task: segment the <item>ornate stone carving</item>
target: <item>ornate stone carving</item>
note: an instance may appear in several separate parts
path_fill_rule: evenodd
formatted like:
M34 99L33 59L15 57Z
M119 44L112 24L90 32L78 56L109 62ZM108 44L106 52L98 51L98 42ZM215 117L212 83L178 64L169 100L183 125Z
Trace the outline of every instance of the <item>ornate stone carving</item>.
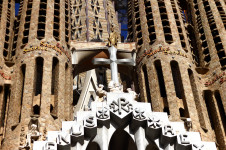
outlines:
M62 145L68 145L70 143L67 139L68 134L65 132L59 132L59 133L56 140L57 142L57 144Z
M144 114L145 111L140 108L135 108L133 112L133 117L139 120L145 120L146 118Z
M164 128L164 133L163 131L164 135L173 136L175 135L173 128L171 125L165 125Z
M111 31L108 41L108 46L111 47L112 46L117 47L118 39L118 34L114 31L114 27L112 25L111 30Z
M95 126L94 116L88 116L86 120L85 118L85 125L86 127L90 127L91 128Z
M148 122L148 127L151 128L156 128L154 129L159 128L161 127L161 124L160 119L154 116L150 116L152 117L149 117Z
M186 134L181 134L180 136L181 144L190 144L190 142L188 138L188 135Z
M99 85L96 92L97 92L97 94L101 99L104 95L105 97L107 93L104 89L103 91L104 85L100 84Z
M130 102L128 101L124 98L120 98L116 101L114 101L110 104L109 108L113 110L113 112L117 112L118 110L118 114L121 115L123 110L128 113L132 110L133 110L133 108L132 104L128 103Z
M106 107L102 107L102 109L97 111L97 115L96 113L97 118L101 119L105 119L109 118L108 109Z
M71 128L71 134L74 136L80 136L82 133L82 126L78 124L73 124L73 126Z

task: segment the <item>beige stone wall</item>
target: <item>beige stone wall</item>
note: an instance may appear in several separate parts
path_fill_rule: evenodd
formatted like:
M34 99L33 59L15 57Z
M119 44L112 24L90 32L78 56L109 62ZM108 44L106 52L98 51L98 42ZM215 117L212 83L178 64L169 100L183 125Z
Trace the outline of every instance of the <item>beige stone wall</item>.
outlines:
M225 149L225 126L224 122L225 112L225 75L222 76L225 69L224 65L225 39L225 22L223 16L225 12L225 4L222 0L216 1L208 1L209 7L205 1L199 0L190 1L186 6L191 8L191 14L193 18L192 22L184 21L181 11L183 11L178 4L178 0L165 0L161 1L153 0L152 1L146 0L141 2L136 0L132 0L128 2L129 11L128 13L130 17L128 26L130 38L137 42L138 55L137 62L137 68L138 78L141 96L141 101L148 102L148 92L151 96L152 109L155 111L164 111L165 106L169 106L170 115L170 119L176 121L181 121L185 118L180 117L179 107L187 110L186 117L191 117L193 124L193 130L199 132L204 140L217 142L220 149ZM177 61L178 63L184 91L184 96L183 100L178 98L175 91L170 61ZM157 71L154 64L156 60L160 60L166 91L166 97L162 97L159 85ZM194 57L197 53L191 46L189 35L193 31L197 38L198 56L200 60ZM169 51L176 51L176 53L167 54L163 52L159 52L159 46L165 48L169 48ZM210 18L208 18L211 14L205 11L210 7L213 17L211 21L215 22L216 26L213 30L213 25L209 23ZM207 102L204 93L205 90L210 91L211 99ZM212 128L209 118L210 114L213 119L216 128ZM166 29L171 32L172 40L167 39ZM147 66L147 77L145 77L145 73L142 66ZM220 98L215 96L217 91L219 91ZM209 85L208 82L215 80L213 84ZM180 53L184 53L187 57L180 55ZM189 77L188 68L191 71ZM207 103L211 106L209 109L206 103ZM149 85L150 91L147 90ZM194 30L190 30L192 27Z

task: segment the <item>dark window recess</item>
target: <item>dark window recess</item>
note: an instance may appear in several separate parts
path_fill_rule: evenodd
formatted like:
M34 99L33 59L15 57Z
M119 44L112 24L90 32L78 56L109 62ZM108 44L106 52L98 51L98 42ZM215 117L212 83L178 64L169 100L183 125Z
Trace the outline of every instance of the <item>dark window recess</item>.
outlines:
M45 36L45 29L46 19L46 15L47 1L45 0L41 0L40 2L39 15L38 24L37 37L39 40L43 39Z
M179 35L181 43L181 46L184 47L182 48L186 50L186 44L184 40L184 35L181 28L182 28L180 21L178 17L179 14L178 13L176 7L175 1L173 0L171 0L171 2L173 10L176 23ZM183 13L182 15L184 15ZM183 19L183 16L182 17Z
M6 32L4 46L3 53L5 61L10 61L11 59L11 51L9 45L9 41L10 43L9 38L9 36L11 36L10 30L10 26L11 10L11 1L8 1L7 15L6 28Z
M3 103L2 104L1 111L2 109L1 119L0 126L3 127L5 126L5 124L7 117L6 119L8 108L8 102L10 101L8 101L10 97L10 86L8 85L4 85L4 87L3 91L1 86L1 91L4 92Z
M149 84L148 75L146 64L145 66L144 64L142 68L144 77L145 84L146 94L148 102L151 103L151 97Z
M147 21L149 33L149 36L150 44L153 44L156 40L156 36L154 24L152 9L151 5L151 1L145 0L145 8Z
M192 57L195 62L195 63L198 67L200 65L200 61L199 57L200 58L197 45L196 42L197 41L193 27L194 26L189 25L187 29L189 34L188 35L190 40L191 40L190 44L191 42L191 47Z
M69 5L68 2L69 4L68 0L65 0L65 40L67 44L67 45L69 49L69 16L70 18L69 13L69 7L68 9Z
M28 43L29 31L30 25L31 15L32 5L33 1L28 1L26 13L25 22L23 35L22 44L23 42L22 47L23 47ZM18 29L19 27L19 22L18 24Z
M225 10L224 10L220 1L221 0L215 0L215 3L217 7L219 13L223 22L225 28L226 30L226 15Z
M43 72L43 69L44 59L40 57L39 57L37 58L36 59L36 66L35 81L35 96L39 95L40 93L41 95L42 87Z
M183 99L184 97L184 90L183 88L181 76L178 64L176 61L172 61L170 64L171 65L171 69L174 83L176 95L179 99Z
M220 95L219 91L215 91L215 93L214 93L217 104L219 111L219 113L221 118L222 126L223 124L225 135L226 133L226 117L224 107L222 101L221 95Z
M212 91L208 90L205 90L203 94L204 95L204 99L206 104L208 114L212 129L214 130L216 135L217 143L221 144L222 142L222 134L224 133L220 133L219 130L218 126L220 126L220 121L218 117L217 108L217 107L214 102L213 95ZM216 99L218 99L217 102L219 99L218 94L216 94Z
M21 87L22 85L21 96L20 110L19 119L19 123L21 121L21 117L22 109L23 100L24 86L25 80L26 66L24 63L21 67L21 76L22 74L21 78L22 82L20 83L22 83Z
M50 106L50 112L51 114L54 118L57 117L58 107L57 108L58 104L58 93L59 77L59 60L55 57L53 57L52 66L52 77L51 92L51 96L52 94L54 98L54 102L53 100Z
M163 112L166 112L168 116L169 115L170 115L169 107L164 107Z
M59 19L60 15L60 0L55 0L54 3L54 25L53 34L54 38L58 41L60 40L60 36L59 32L60 30L59 23L60 25L60 17Z
M197 0L193 0L195 8L195 14L197 15L196 20L198 28L199 33L199 37L201 40L201 50L203 54L204 67L207 67L209 64L211 60L211 59L209 51L207 42L203 27L200 13L198 9L198 5Z
M176 96L183 101L184 108L185 112L184 114L186 114L182 117L187 117L188 119L189 115L188 112L187 105L185 97L184 89L183 85L180 71L178 63L175 61L171 61L170 66L171 64L171 68L173 80L175 89Z
M159 0L158 2L160 14L162 22L163 29L164 31L165 41L169 44L173 43L173 39L170 26L167 14L165 3L166 2L162 1Z
M203 1L203 3L208 21L211 31L215 45L217 51L218 57L220 61L221 66L224 70L226 67L226 57L224 49L222 43L219 33L217 28L216 23L214 20L214 18L209 2L205 0L201 0Z
M143 44L142 33L140 22L141 22L140 19L139 10L139 6L138 1L135 1L134 4L134 8L135 10L134 14L136 17L135 18L135 22L136 26L135 24L136 30L137 40L138 46L141 46Z
M164 78L163 75L162 68L160 60L156 60L154 64L155 64L155 68L157 73L159 86L160 90L161 97L167 97L166 93L165 84Z
M0 23L1 21L1 17L2 11L3 5L2 7L3 0L1 0L0 3Z
M204 117L202 116L203 114L200 110L199 108L201 104L200 103L199 95L198 92L197 87L195 82L195 78L192 70L190 69L188 69L188 73L190 81L190 83L194 99L194 103L195 102L198 113L199 120L200 124L202 127L206 127L204 123Z

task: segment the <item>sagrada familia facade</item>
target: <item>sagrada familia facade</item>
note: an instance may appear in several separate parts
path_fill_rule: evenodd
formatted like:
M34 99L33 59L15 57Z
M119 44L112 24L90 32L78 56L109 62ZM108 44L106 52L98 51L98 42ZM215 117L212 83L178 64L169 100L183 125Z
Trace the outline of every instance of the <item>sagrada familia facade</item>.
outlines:
M226 150L226 29L226 0L19 0L0 0L0 149L5 150ZM120 12L127 13L128 36L121 39L121 31ZM16 2L20 6L18 15L14 15Z

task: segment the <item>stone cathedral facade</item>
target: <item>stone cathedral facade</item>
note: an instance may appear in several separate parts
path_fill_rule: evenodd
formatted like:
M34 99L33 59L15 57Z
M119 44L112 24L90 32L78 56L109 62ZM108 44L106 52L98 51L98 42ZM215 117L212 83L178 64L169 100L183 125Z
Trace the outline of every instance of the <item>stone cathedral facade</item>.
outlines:
M226 26L226 5L225 0L70 0L0 0L0 7L0 149L5 150L49 150L135 150L226 150ZM122 8L127 10L128 30L128 35L125 40L121 36L121 24L119 17ZM19 3L19 14L15 16L15 3ZM112 80L113 76L118 78L119 84ZM116 51L114 60L112 50ZM116 64L116 69L112 67L112 63ZM116 44L110 45L114 39Z

